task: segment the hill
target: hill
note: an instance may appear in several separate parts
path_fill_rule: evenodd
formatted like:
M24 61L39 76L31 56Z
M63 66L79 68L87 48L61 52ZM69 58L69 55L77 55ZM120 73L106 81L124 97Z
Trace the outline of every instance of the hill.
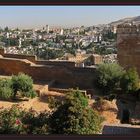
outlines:
M113 22L109 23L109 25L114 26L116 26L120 24L131 23L133 23L137 25L140 24L140 16L135 16L137 17L130 17L121 19Z

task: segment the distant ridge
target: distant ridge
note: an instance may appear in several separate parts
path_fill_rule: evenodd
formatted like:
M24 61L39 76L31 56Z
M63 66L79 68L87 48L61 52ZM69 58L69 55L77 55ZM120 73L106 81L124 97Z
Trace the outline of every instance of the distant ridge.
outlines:
M114 26L116 26L120 24L130 23L134 22L133 23L137 25L140 24L140 16L135 16L137 17L130 17L121 19L113 22L109 23L109 25Z

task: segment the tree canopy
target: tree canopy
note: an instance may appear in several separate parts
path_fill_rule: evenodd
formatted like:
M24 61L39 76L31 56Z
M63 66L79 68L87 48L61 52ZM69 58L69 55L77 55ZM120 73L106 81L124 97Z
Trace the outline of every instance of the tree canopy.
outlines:
M119 87L119 83L121 78L124 73L124 71L122 67L115 63L109 64L107 64L103 63L102 65L101 63L97 69L97 86L102 89L103 92L107 94L112 93L115 89Z
M65 101L63 102L62 103L55 112L54 111L50 118L50 123L51 133L54 134L93 134L99 133L101 129L102 118L92 109L88 107L88 99L81 93L77 90L78 91L71 91L66 97Z
M13 75L11 80L12 84L12 88L14 92L14 99L18 91L22 93L22 95L28 97L32 97L32 98L36 96L35 92L33 90L33 81L31 77L25 74L21 73L19 73L18 76L14 75Z
M128 93L134 92L138 90L139 89L139 85L140 79L139 81L139 76L135 68L130 68L130 69L126 71L126 73L122 76L120 84L121 89L122 87L123 92Z

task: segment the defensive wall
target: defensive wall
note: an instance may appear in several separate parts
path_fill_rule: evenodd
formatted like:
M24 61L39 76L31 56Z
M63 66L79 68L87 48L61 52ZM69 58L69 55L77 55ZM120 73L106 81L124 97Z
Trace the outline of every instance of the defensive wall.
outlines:
M126 69L134 67L136 68L139 75L140 77L140 25L136 26L137 25L119 25L117 28L117 50L118 48L117 55L119 64L125 68ZM118 108L119 110L118 115L121 119L126 117L123 116L129 116L129 123L136 124L140 124L140 112L139 114L140 107L140 103L135 101L137 100L135 99L131 101L127 98L125 99L120 101L120 104L118 100ZM129 98L133 99L132 96ZM122 96L121 99L123 99ZM125 96L126 98L126 95Z
M136 67L137 70L140 76L140 62L139 64L140 56L140 24L139 26L133 25L118 25L117 30L117 47L118 51L117 58L118 56L118 61L120 64L121 65L125 68Z
M8 75L17 74L20 72L22 72L29 75L36 81L49 81L55 80L57 84L58 83L63 85L64 84L69 86L69 88L74 88L78 87L81 89L88 89L93 88L93 84L95 79L95 73L96 69L94 68L85 68L75 67L75 63L74 62L58 61L40 61L36 59L36 56L19 55L11 54L5 54L3 49L1 49L0 52L1 57L0 58L0 75Z
M26 59L36 64L43 65L55 65L59 66L74 67L75 65L75 63L74 62L66 61L62 60L64 61L58 60L60 61L57 61L53 60L55 61L49 60L37 60L37 57L34 55L28 55L16 54L12 55L14 54L10 54L4 53L4 49L0 49L0 55L4 56L2 57L10 58L25 59Z

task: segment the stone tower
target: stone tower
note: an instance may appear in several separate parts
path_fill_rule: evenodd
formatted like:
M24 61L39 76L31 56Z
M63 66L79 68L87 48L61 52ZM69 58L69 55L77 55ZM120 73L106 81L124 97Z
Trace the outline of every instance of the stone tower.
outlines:
M125 68L126 69L130 68L131 67L135 67L137 70L140 76L140 26L138 25L139 26L134 25L130 24L132 25L118 25L117 30L117 46L118 52L117 57L118 55L118 60L119 64Z

